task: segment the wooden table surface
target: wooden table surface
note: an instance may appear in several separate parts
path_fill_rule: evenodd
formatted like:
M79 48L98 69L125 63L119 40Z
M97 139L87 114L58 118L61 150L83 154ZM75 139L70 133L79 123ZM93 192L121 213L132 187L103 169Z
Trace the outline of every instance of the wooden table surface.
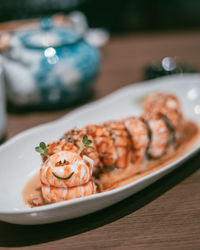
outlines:
M200 249L200 155L196 155L194 158L183 165L175 171L142 191L112 206L98 212L79 218L54 224L37 226L27 226L11 225L0 221L0 248L27 249L136 249ZM200 31L174 31L172 32L157 32L153 33L124 35L113 37L109 43L102 51L102 68L96 83L94 96L90 101L97 99L125 85L143 80L142 71L146 65L167 56L175 56L180 60L188 63L200 71ZM23 130L42 123L56 119L73 109L73 108L58 111L48 112L35 112L20 114L9 114L7 130L9 138Z

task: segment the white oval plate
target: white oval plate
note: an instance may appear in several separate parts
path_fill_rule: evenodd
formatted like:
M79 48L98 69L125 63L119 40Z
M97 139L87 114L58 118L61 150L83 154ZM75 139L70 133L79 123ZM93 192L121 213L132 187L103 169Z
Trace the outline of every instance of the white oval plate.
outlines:
M177 95L181 102L185 116L195 121L200 124L200 74L186 74L180 75L166 77L128 86L117 91L97 101L84 106L68 114L59 120L30 129L14 137L0 147L0 220L18 224L39 224L55 222L73 218L91 213L111 205L133 194L149 185L176 168L200 149L200 141L187 153L170 164L136 181L117 189L97 194L90 196L34 208L30 208L23 204L21 192L26 182L39 170L41 162L41 158L33 149L42 141L48 142L56 140L62 136L65 131L75 127L82 127L87 124L92 123L97 123L112 119L119 119L131 115L137 115L142 112L140 100L150 92L159 91L170 91Z

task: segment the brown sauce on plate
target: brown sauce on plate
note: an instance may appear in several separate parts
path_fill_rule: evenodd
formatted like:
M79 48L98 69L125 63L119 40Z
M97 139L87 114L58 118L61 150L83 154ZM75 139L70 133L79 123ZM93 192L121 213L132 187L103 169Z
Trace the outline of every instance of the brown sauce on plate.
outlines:
M184 136L181 143L176 150L171 150L159 159L152 159L147 161L144 164L137 167L130 164L128 168L124 169L115 169L109 172L101 173L97 181L98 185L98 192L102 192L120 187L139 179L155 171L160 169L176 160L178 158L182 156L192 148L200 139L200 132L198 126L194 123L190 121L186 121L184 127ZM31 207L41 206L47 204L43 198L41 190L40 177L39 173L35 174L27 183L24 188L22 192L23 199L25 204Z
M46 204L45 199L44 201L41 189L40 177L40 174L39 172L33 176L26 184L22 192L23 200L25 204L31 207L41 206Z

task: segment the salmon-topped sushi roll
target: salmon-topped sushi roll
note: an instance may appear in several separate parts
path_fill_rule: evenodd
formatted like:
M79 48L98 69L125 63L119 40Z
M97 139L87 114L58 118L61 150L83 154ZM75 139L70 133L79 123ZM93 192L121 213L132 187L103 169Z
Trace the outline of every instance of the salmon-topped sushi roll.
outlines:
M93 147L91 148L84 148L83 152L81 153L86 155L94 161L94 170L95 170L100 166L102 165L99 154L96 148L96 146L94 142L94 138L90 135L92 134L87 133L87 130L85 129L74 129L69 131L61 138L64 139L66 141L71 142L79 148L81 147L82 143L82 139L84 135L87 135L89 140L93 141L92 142L91 146Z
M117 158L116 163L115 163L117 168L123 168L121 169L127 168L131 161L131 144L129 136L125 126L123 122L117 121L112 121L105 123L105 124L113 140L115 148L116 148Z
M144 110L145 112L149 112L150 113L154 110L158 108L165 107L170 109L175 110L179 113L182 113L181 108L180 102L178 100L172 93L164 92L156 92L158 93L154 93L147 95L145 99L143 104Z
M92 177L93 165L93 161L85 155L81 156L69 151L61 151L56 153L51 156L43 163L41 168L40 171L40 179L43 184L50 185L56 187L71 187L79 185L86 184Z
M77 153L78 152L78 148L72 143L68 142L64 140L59 140L61 141L53 142L47 145L48 155L50 156L58 152L63 151L69 151ZM43 161L46 161L47 157L43 156Z
M154 158L158 158L160 157L167 152L167 150L171 137L170 131L162 117L163 116L157 115L159 114L154 114L146 120L147 123L149 128L150 134L150 143L147 152L150 157Z
M139 118L129 117L124 119L124 123L126 128L130 135L132 144L133 154L133 160L134 164L139 165L143 162L149 142L149 136L147 127L143 121Z
M65 188L60 187L60 188L49 186L42 184L42 192L44 199L48 202L53 203L71 199L83 197L91 195L96 193L96 186L93 180L92 180L85 184L69 188L65 187Z
M174 135L175 140L177 144L181 138L182 134L183 122L183 114L182 114L180 102L178 100L173 94L169 93L165 92L167 93L154 93L149 95L145 98L144 105L144 116L151 116L154 114L160 114L164 117L166 122L171 129Z
M89 125L87 126L86 127L87 133L93 137L94 138L94 142L96 146L96 148L98 152L102 163L105 167L109 167L114 165L117 159L117 155L115 147L112 139L110 136L110 134L106 127L103 125Z

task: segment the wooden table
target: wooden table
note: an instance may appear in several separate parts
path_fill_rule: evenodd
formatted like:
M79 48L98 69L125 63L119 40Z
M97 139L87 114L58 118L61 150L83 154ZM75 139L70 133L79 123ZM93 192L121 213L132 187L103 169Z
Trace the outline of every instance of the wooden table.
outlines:
M144 190L117 204L105 209L90 215L68 221L48 225L34 226L22 226L9 224L0 222L0 248L14 247L26 249L139 249L200 249L200 155L197 155L191 160L169 175ZM110 42L103 50L102 67L101 72L96 82L94 99L97 99L121 87L131 83L141 81L143 78L142 71L145 65L160 59L166 56L175 56L182 61L184 61L200 70L200 31L175 31L174 32L137 34L125 35L113 37ZM12 137L19 132L36 125L52 120L56 119L67 113L70 109L51 112L34 112L22 114L8 114L8 138Z

